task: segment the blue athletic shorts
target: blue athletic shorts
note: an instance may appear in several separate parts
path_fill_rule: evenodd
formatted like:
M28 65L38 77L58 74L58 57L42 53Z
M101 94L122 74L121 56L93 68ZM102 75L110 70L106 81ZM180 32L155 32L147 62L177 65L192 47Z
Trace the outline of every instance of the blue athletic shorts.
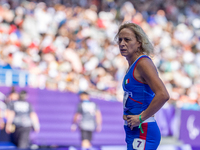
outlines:
M127 125L124 125L125 133L126 131L126 136L127 150L156 150L160 142L161 138L160 130L159 129L156 122L147 122L142 124L142 128L144 132L143 134L138 127L134 127L132 131Z

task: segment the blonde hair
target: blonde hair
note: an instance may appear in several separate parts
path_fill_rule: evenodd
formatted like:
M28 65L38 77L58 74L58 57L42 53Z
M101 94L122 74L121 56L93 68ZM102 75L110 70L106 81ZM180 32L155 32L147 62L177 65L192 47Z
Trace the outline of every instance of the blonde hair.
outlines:
M117 35L115 36L115 40L119 41L118 40L118 37L120 32L121 32L122 29L127 28L129 29L135 34L137 41L141 43L141 45L140 50L145 54L149 56L153 54L154 49L152 44L149 40L147 35L146 34L140 26L134 23L128 22L123 24L119 27Z

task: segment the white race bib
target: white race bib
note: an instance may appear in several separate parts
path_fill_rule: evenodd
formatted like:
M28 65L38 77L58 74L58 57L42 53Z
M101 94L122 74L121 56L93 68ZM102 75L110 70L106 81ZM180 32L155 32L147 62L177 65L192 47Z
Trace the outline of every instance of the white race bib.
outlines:
M124 91L123 104L123 108L125 108L126 102L129 96L129 93L125 91Z
M137 138L135 138L133 142L133 149L140 150L144 150L146 140L141 139Z

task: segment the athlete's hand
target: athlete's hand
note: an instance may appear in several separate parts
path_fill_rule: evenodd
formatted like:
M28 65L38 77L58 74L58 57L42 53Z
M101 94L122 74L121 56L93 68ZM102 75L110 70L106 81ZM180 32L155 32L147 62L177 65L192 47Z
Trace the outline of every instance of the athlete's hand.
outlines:
M0 120L0 130L2 130L4 128L5 124L4 122Z
M34 130L37 134L38 133L40 132L40 128L38 127L39 128L34 128Z
M127 121L128 125L131 129L131 131L134 127L139 126L140 122L139 117L139 115L127 115Z
M12 129L12 124L7 124L5 128L6 133L9 134L11 133Z
M96 130L97 132L101 132L102 128L102 126L101 125L97 125Z
M127 120L127 116L125 115L123 115L123 120Z
M71 127L71 131L76 131L77 127L77 125L76 124L72 124Z

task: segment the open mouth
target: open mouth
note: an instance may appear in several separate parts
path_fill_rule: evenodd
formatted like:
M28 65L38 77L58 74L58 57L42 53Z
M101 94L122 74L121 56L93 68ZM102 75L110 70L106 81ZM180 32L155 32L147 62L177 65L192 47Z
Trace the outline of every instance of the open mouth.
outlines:
M126 50L124 49L120 49L121 52L126 52Z

